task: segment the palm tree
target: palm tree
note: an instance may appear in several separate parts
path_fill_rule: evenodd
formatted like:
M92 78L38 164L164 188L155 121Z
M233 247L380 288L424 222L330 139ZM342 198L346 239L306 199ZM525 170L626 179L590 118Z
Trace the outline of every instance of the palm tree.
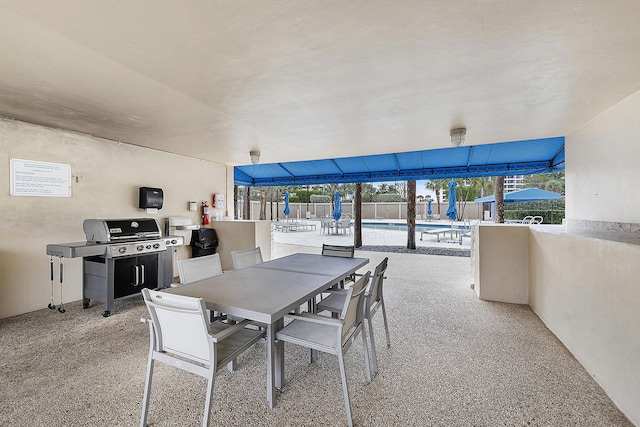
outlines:
M474 180L478 183L478 187L479 193L478 197L485 197L488 193L494 186L492 177L480 177L472 179Z
M244 212L243 215L243 219L248 220L250 220L251 213L250 198L251 187L247 186L243 188L245 189L244 193L244 203L243 208Z
M504 223L504 208L505 210L504 201L504 176L497 176L495 183L495 191L496 217L496 222L500 223Z
M234 185L234 195L233 208L234 212L233 214L233 218L237 220L238 219L238 185Z
M407 249L416 249L415 233L416 217L416 180L407 181L407 228L408 232L407 239Z
M491 177L482 177L480 178L454 179L458 184L456 189L458 197L457 196L459 218L464 218L464 213L467 202L475 200L478 197L484 197L489 190L489 186L491 183Z
M365 202L374 202L375 200L376 189L373 184L369 183L362 183L361 185L360 183L362 201Z
M266 187L260 187L260 208L259 219L262 220L266 220Z
M440 214L440 204L441 200L440 196L441 192L447 187L448 179L439 179L437 180L430 180L425 184L425 188L434 191L436 196L436 200L438 208L438 214Z

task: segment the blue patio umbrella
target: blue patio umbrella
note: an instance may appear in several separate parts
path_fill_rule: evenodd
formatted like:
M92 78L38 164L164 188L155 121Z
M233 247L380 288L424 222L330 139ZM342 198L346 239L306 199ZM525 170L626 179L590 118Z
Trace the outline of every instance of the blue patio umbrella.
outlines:
M342 204L340 200L340 193L337 191L335 191L334 196L334 207L333 214L332 212L333 217L336 221L339 220L342 215Z
M447 184L449 188L448 199L449 202L447 211L446 216L453 221L457 219L456 198L456 189L457 183L452 180Z
M432 211L431 207L432 199L428 199L428 206L427 213L428 215L432 215Z
M284 211L284 215L287 216L290 214L289 199L289 192L285 192L284 195L284 200L285 206Z

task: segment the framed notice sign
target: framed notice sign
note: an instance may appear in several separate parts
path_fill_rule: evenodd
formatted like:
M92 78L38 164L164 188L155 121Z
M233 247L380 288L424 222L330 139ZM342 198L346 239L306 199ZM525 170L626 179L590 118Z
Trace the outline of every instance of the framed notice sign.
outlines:
M11 158L10 171L10 194L16 196L32 196L55 197L71 197L71 166L64 164L26 160Z

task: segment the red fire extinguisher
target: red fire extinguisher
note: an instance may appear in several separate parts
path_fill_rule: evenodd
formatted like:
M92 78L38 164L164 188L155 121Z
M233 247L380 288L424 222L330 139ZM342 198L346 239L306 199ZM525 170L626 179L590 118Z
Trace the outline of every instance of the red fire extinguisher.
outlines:
M207 201L203 201L202 204L202 224L204 225L208 225L209 223L209 213L210 215L208 203Z

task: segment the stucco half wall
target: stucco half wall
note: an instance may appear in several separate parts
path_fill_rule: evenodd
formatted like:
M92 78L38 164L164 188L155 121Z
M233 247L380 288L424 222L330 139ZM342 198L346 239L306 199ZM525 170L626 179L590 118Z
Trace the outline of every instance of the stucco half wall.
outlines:
M640 244L591 237L568 231L564 226L540 226L478 225L474 243L475 289L481 299L517 303L528 303L532 309L603 388L615 403L635 424L640 425L640 358L640 287L637 282L640 275Z
M636 425L640 424L640 341L640 287L637 282L640 275L640 246L631 244L559 233L548 233L532 230L530 238L530 272L529 305L583 365L614 401Z

